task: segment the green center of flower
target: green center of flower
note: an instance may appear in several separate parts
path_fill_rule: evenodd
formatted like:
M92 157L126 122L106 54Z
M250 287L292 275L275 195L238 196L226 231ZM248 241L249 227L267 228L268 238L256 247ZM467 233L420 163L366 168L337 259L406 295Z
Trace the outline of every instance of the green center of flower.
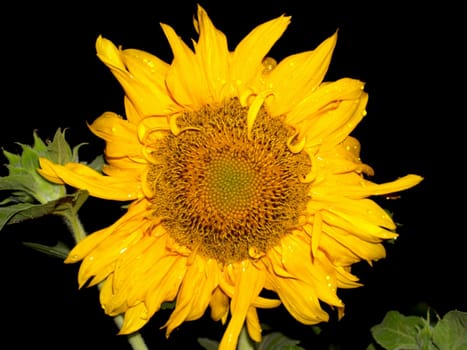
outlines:
M169 134L155 145L151 145L153 160L147 176L147 184L155 193L151 199L154 216L160 219L167 231L177 242L205 256L225 263L258 257L264 254L297 226L299 217L309 201L308 186L301 181L310 170L310 161L306 152L292 153L286 143L294 133L293 129L284 123L282 118L270 116L264 108L260 109L250 134L247 131L247 118L248 108L242 106L236 98L217 106L209 105L196 112L185 113L177 119L178 127L184 130L179 135Z
M255 186L259 185L257 178L257 174L247 162L240 160L231 159L224 157L218 157L207 164L206 173L206 185L208 201L211 207L216 208L221 212L232 215L237 215L246 214L252 205L255 192Z

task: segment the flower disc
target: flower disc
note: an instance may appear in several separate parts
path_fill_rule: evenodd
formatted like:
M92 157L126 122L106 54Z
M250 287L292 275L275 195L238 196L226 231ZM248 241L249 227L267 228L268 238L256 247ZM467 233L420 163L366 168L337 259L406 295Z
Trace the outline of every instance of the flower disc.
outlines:
M307 185L301 181L310 170L310 162L306 153L292 153L286 143L294 134L294 130L278 118L272 118L263 107L260 111L249 136L247 130L247 118L248 108L242 107L238 99L232 99L218 106L207 106L196 112L187 112L178 118L179 127L184 131L177 135L169 134L155 146L154 161L147 178L155 194L152 200L154 215L163 218L163 225L178 243L222 262L240 261L248 257L258 257L266 253L267 249L273 246L298 223L298 219L308 200Z

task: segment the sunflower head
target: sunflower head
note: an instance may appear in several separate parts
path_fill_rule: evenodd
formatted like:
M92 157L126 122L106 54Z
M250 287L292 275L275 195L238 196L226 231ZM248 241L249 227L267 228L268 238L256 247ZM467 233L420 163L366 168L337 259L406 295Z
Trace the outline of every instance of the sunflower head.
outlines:
M329 318L321 306L323 302L342 312L344 306L337 294L339 288L359 287L358 278L351 273L351 265L362 260L370 262L385 257L383 241L397 236L393 220L371 197L405 190L421 182L420 176L408 175L387 183L377 184L367 179L374 171L360 160L360 144L350 134L366 113L367 94L361 81L349 78L326 82L324 78L338 37L336 32L314 49L289 56L278 62L266 55L287 28L291 17L281 16L257 26L230 52L224 34L216 29L203 8L199 6L195 26L199 36L189 48L169 25L161 24L175 57L169 64L142 50L118 48L102 36L96 40L97 55L121 84L125 92L125 117L107 111L90 126L91 131L106 141L103 175L77 162L59 165L42 158L40 174L53 181L61 181L101 198L131 202L126 213L114 224L88 236L71 251L66 262L81 262L78 280L81 286L102 283L101 302L108 315L125 315L121 334L134 332L144 326L164 302L175 302L175 307L166 323L167 335L183 322L201 317L209 307L213 319L229 323L219 349L234 349L244 323L254 341L262 339L257 309L276 307L281 304L300 322L313 325ZM277 297L263 298L263 290L270 290Z

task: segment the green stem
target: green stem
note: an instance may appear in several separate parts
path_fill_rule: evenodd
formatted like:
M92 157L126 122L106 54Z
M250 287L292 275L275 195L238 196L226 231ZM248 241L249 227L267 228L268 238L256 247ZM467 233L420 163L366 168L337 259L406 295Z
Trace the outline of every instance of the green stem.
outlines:
M76 243L80 242L80 241L86 237L86 233L82 224L77 214L72 213L71 210L63 214L63 216L67 225L71 232Z
M68 213L62 214L68 227L70 230L76 243L80 242L87 235L81 222L77 214L71 211L66 212ZM139 332L134 333L127 336L127 338L129 343L134 350L149 350L143 338ZM114 321L119 330L123 323L123 316L119 315L114 317ZM102 284L98 284L98 289L100 290Z
M149 349L144 341L144 340L139 332L137 332L127 336L129 342L133 349L138 350ZM120 329L123 323L123 316L119 315L113 318L116 324Z

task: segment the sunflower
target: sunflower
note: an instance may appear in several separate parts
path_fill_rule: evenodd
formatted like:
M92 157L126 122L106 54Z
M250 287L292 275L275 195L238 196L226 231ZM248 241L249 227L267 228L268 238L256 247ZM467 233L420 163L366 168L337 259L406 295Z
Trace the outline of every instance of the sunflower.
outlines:
M403 191L417 184L423 179L416 175L408 175L387 183L377 184L368 179L374 172L359 159L360 144L350 133L364 117L367 99L363 81L347 78L323 83L337 39L337 31L313 50L291 55L278 62L266 55L290 24L290 17L283 15L257 26L230 52L225 35L214 26L204 9L198 5L195 27L199 37L191 49L167 24L160 24L174 53L170 64L142 50L117 48L111 41L99 36L96 43L97 56L108 67L124 89L125 117L107 111L90 125L91 132L106 141L105 153L106 163L102 174L81 163L56 164L41 158L39 173L49 180L87 190L93 196L104 199L129 202L127 212L113 224L89 235L72 249L65 263L81 262L78 279L80 287L101 284L100 301L107 315L124 315L120 334L129 334L142 328L165 302L175 302L174 307L165 325L167 338L182 322L198 319L209 310L212 319L227 324L219 349L234 349L244 323L253 341L262 340L258 308L273 308L282 304L297 321L309 325L327 321L332 309L342 316L344 304L337 294L338 289L360 287L357 277L350 272L352 264L364 260L370 263L385 256L384 240L397 238L395 221L370 197Z

